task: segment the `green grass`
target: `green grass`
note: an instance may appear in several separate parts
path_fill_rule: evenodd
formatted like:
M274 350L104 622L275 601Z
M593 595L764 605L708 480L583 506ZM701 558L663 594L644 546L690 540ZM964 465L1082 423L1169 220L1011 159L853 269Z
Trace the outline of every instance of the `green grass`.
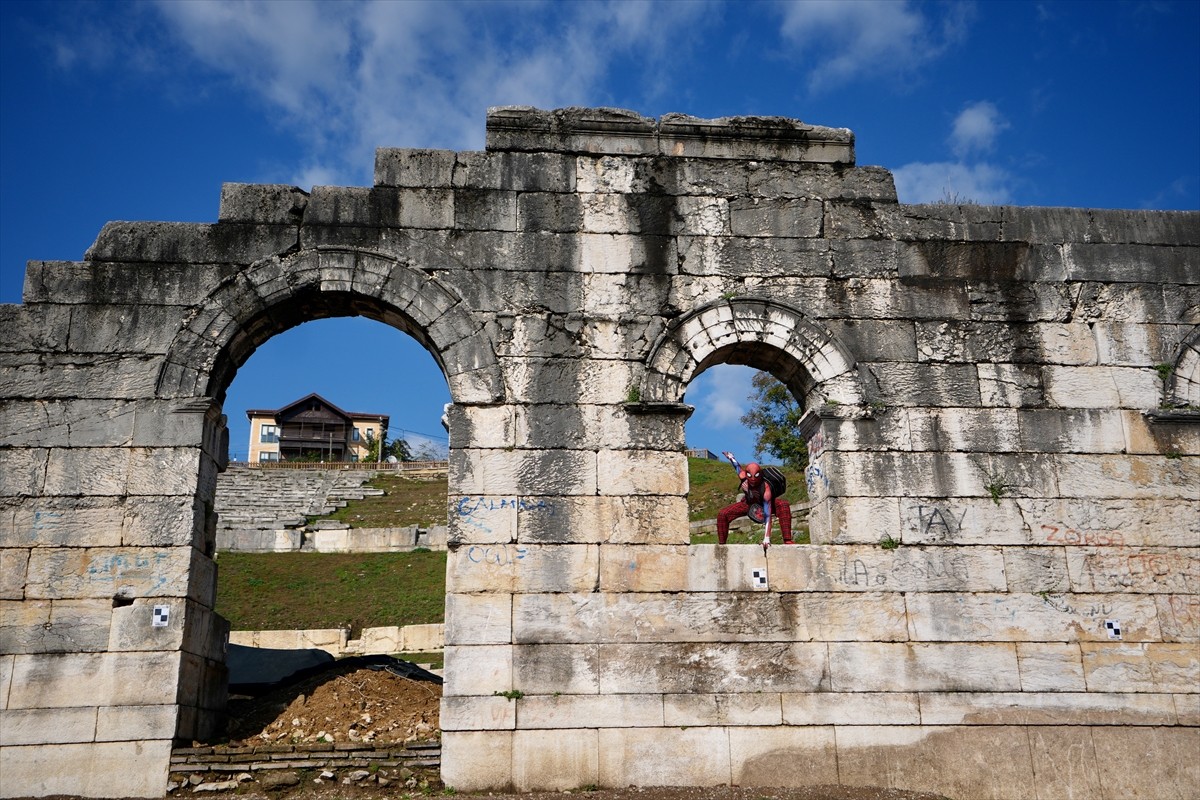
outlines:
M219 555L216 611L230 621L233 630L294 629L349 627L356 635L360 628L443 622L444 614L446 552L415 552L409 553L343 554L300 553L224 553Z
M446 552L413 552L409 553L357 554L286 553L272 554L221 553L218 560L217 612L230 620L233 630L294 629L349 627L356 635L360 628L443 622L444 614ZM346 521L353 527L393 527L445 524L447 515L447 483L445 479L417 480L382 474L369 484L387 491L386 496L353 501L328 518ZM715 519L719 509L736 499L737 479L728 463L689 458L689 520ZM787 470L788 497L793 500L806 498L803 473ZM730 533L730 544L760 544L763 529L757 525L747 533ZM796 524L794 531L797 542L808 543L808 528ZM715 543L715 534L693 536L693 543ZM772 540L777 545L783 540L776 523Z
M447 481L445 477L433 479L415 479L389 474L381 474L368 482L367 486L384 490L386 494L381 497L366 497L361 500L348 501L347 506L320 519L331 519L347 523L353 528L376 528L445 525L447 516Z

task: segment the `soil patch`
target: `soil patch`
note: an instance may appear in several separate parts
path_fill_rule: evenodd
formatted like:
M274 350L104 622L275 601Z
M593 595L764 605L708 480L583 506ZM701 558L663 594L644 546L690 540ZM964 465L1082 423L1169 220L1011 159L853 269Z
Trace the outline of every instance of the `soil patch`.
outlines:
M326 742L347 742L388 744L427 740L437 736L442 687L435 683L404 678L383 670L349 667L341 669L334 667L313 677L272 691L258 698L231 698L228 707L230 720L228 730L229 743L235 747L277 743L292 744Z

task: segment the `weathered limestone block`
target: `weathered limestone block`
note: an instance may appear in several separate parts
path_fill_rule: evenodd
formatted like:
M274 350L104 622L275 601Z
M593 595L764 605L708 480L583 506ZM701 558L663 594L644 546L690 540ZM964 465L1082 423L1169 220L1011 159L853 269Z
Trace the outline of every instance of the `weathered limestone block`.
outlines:
M210 590L197 584L203 583L203 577L212 573L211 560L189 546L164 548L38 548L31 551L25 597L32 599L45 599L135 597L189 597L202 602L206 599L197 595Z
M760 546L754 545L732 545L699 544L689 546L686 552L686 586L688 591L701 592L750 591L755 590L754 570L768 569L768 588L778 590L783 587L770 585L769 565L773 556L778 556L778 551L771 550L764 559ZM673 564L674 571L680 569L679 564ZM675 577L671 576L670 581L675 582Z
M129 471L130 450L125 448L57 448L50 450L45 479L45 493L53 495L83 495L120 496L125 494Z
M0 601L15 600L21 600L24 596L29 556L29 550L25 548L19 548L1 547L0 552Z
M456 449L464 448L499 449L515 446L515 415L520 407L508 404L491 406L454 403L445 410L449 424L450 446Z
M533 695L517 699L521 729L531 729L653 727L662 727L664 723L664 697L657 694L625 694L607 697L598 695Z
M167 782L171 743L169 739L116 742L9 747L0 749L0 773L5 776L0 792L5 797L64 795L87 797L160 797ZM138 769L130 769L130 764L138 764Z
M473 230L514 231L518 229L518 195L512 191L465 187L456 189L454 196L454 225L457 230Z
M667 785L722 786L730 783L730 740L724 728L690 728L686 730L659 728L637 728L633 729L603 729L599 731L599 786L644 786Z
M1029 452L1098 453L1117 453L1124 447L1125 433L1121 411L1110 409L1066 409L1062 410L1024 409L1018 415L1016 421L1019 427L1018 450Z
M782 695L783 723L789 725L870 725L875 724L916 725L921 723L918 695L912 692L824 692L820 693L786 693Z
M5 714L4 725L0 727L0 746L7 747L26 745L40 745L95 741L97 729L97 707L81 707L80 708L7 710Z
M15 657L8 705L9 709L82 707L92 705L102 697L109 706L168 704L174 703L181 658L180 653L159 653L108 653L19 655Z
M980 390L975 364L911 364L899 362L878 362L867 367L878 382L883 400L887 405L908 406L980 406Z
M734 236L765 236L782 238L815 237L819 235L822 216L822 208L820 202L803 199L771 199L754 197L734 199L728 203L730 230Z
M512 658L513 684L527 695L580 694L599 694L600 658L600 646L593 644L572 645L538 644L512 647Z
M1200 685L1200 653L1194 644L1159 643L1083 642L1081 647L1086 684L1089 692L1123 691L1128 692L1166 692L1195 693Z
M904 692L919 691L1019 691L1020 683L1015 645L1008 643L956 643L934 644L912 643L859 643L842 642L829 644L829 664L832 691Z
M1060 691L1065 692L1086 690L1080 646L1075 643L1036 643L1020 642L1016 644L1022 692Z
M1197 286L1155 282L1133 283L1098 282L1083 282L1074 305L1077 318L1087 321L1122 322L1134 323L1197 324L1200 293Z
M736 642L854 640L905 640L903 599L898 595L806 594L778 596L765 593L641 594L593 594L519 595L513 599L513 637L519 643L556 642Z
M487 695L512 691L514 687L514 648L506 645L459 646L449 645L445 649L444 693L449 696L461 694Z
M512 630L512 596L495 593L475 595L447 593L445 608L445 642L450 645L467 644L507 644L513 641Z
M742 786L787 787L837 784L838 776L834 731L833 727L767 727L763 728L733 728L729 730L729 739L732 785Z
M622 360L584 360L576 358L525 358L508 362L505 376L509 387L509 397L514 401L532 405L555 404L572 406L595 404L615 404L624 402L634 381L630 363ZM536 441L526 442L526 446L545 446L555 441Z
M920 693L920 723L927 725L983 724L990 725L1176 725L1175 707L1170 694L1107 693L1017 692L1013 693Z
M1200 595L1195 594L1161 595L1154 596L1158 612L1158 617L1163 633L1163 640L1177 642L1200 641Z
M1163 800L1186 800L1195 796L1200 787L1200 765L1194 757L1200 745L1200 728L1157 728L1149 727L1128 729L1114 728L1092 728L1092 738L1100 782L1105 796L1118 797L1134 797L1149 790Z
M906 544L955 545L990 545L1029 544L1029 539L1019 501L1001 499L998 503L990 499L966 497L943 498L935 497L903 497L893 501L899 508L900 519L898 527L901 541ZM845 502L845 527L853 532L855 525L869 527L870 517L862 518L873 510L868 498L855 498L853 503ZM890 516L878 516L879 523L891 523ZM894 528L890 526L883 529L890 533Z
M439 719L439 727L443 731L512 730L516 724L516 701L499 695L490 697L468 696L446 696L442 698Z
M926 726L914 727L878 726L838 726L835 730L838 752L838 771L840 782L852 786L878 786L883 775L889 787L925 792L932 783L946 796L1001 800L1017 797L1028 798L1038 797L1037 788L1041 779L1034 774L1026 728L1018 726Z
M822 321L848 350L856 354L863 363L916 361L915 322L900 320L840 320L830 319Z
M597 455L597 493L608 495L686 495L688 491L688 474L686 453L642 450L601 450Z
M558 497L548 501L541 498L528 500L511 496L465 495L450 498L449 509L448 540L457 543L506 544L518 538L517 520L519 507L523 502L550 508L551 503L557 502Z
M1037 365L1027 364L1009 364L979 363L977 367L981 405L991 407L1023 407L1040 406L1045 404L1045 388L1041 370Z
M594 453L565 450L530 450L518 451L469 449L451 452L449 471L450 485L467 495L595 495L596 491L596 457Z
M209 526L215 522L211 508L207 509L191 495L171 497L127 497L123 505L124 514L120 544L133 547L169 547L189 545L211 553L211 534Z
M1046 593L1051 592L1060 593L1070 591L1070 582L1067 569L1065 550L1058 548L1004 548L1005 571L1010 592Z
M175 333L179 328L184 309L172 306L115 305L108 306L90 305L74 305L71 310L70 342L72 353L136 353L159 354L167 352Z
M1167 459L1160 456L1113 455L1076 455L1055 457L1063 497L1090 497L1196 499L1196 486L1200 485L1200 459L1192 458Z
M1189 284L1200 284L1200 277L1195 268L1194 251L1188 247L1163 248L1111 243L1089 242L1072 242L1063 248L1068 281L1099 280L1112 283L1153 281L1162 283Z
M1200 594L1200 548L1145 548L1111 547L1107 548L1069 547L1067 551L1067 564L1072 584L1076 591L1091 592L1127 592L1177 594Z
M1047 322L1042 323L918 321L916 325L917 356L920 362L957 362L974 363L980 361L1077 365L1096 364L1098 359L1095 339L1085 323L1066 324Z
M734 277L747 279L746 288L752 291L759 288L750 282L753 276L786 274L793 275L828 276L831 271L831 252L825 240L800 238L796 239L731 238L724 236L680 236L676 245L680 261L677 268L683 275L713 277ZM768 294L760 289L759 294Z
M614 275L629 273L661 274L674 271L677 262L675 238L665 235L643 234L582 233L572 237L578 248L574 268L585 273L606 273Z
M687 499L681 496L651 497L644 496L616 497L577 497L527 498L526 507L517 507L519 539L522 543L580 543L685 544L689 538Z
M298 187L286 185L251 184L224 182L222 186L218 216L219 222L237 222L271 224L299 224L307 206L309 194Z
M551 790L569 790L580 785L596 785L598 773L598 732L594 730L517 730L512 733L513 747L512 782L516 791Z
M170 739L175 736L178 711L177 707L170 705L158 705L154 706L132 706L102 707L97 710L95 737L97 742L118 741L133 741L149 739Z
M1161 635L1153 598L1122 595L1037 594L1014 592L1001 594L909 593L906 598L911 639L922 641L1106 641L1110 638L1104 622L1115 618L1120 621L1122 639L1129 641L1160 641Z
M252 647L268 649L320 649L336 656L344 652L348 638L348 630L344 628L325 629L237 631L230 632L230 643Z
M1019 443L1018 413L1014 410L987 408L949 409L905 409L908 426L908 446L899 449L990 453L1023 450Z
M0 601L0 653L9 654L66 653L99 652L106 650L113 611L111 600Z
M598 548L594 545L474 545L462 546L449 554L447 570L448 584L458 592L493 592L508 593L531 592L566 592L593 591L598 581Z
M1109 366L1051 366L1041 366L1047 401L1053 406L1063 408L1121 408L1144 409L1157 407L1162 399L1162 384L1156 372L1148 365L1142 368Z
M196 493L198 484L206 483L215 487L216 465L209 459L203 459L196 448L133 448L129 451L128 480L128 493L134 495L188 495Z
M829 666L825 643L741 643L603 644L599 646L600 694L655 693L688 693L781 692L820 691L829 689Z
M1014 321L1037 322L1065 322L1073 319L1072 308L1079 292L1064 284L1039 282L1022 284L981 281L971 283L969 287L969 297L971 305L971 319L996 322Z
M137 264L30 260L26 267L23 297L25 304L69 304L93 302L100 297L115 303L187 306L195 303L236 272L236 266L207 263L172 264ZM59 335L62 316L50 310L49 315L41 319L51 324L41 333L30 331L23 335L46 336L49 350L62 349L67 340ZM29 317L30 305L8 307L19 330L25 323L17 320L39 320L38 316ZM18 346L24 339L14 337L13 344L16 349L27 349ZM68 312L67 308L60 308L59 312Z
M0 445L16 447L95 447L127 445L132 441L136 404L125 401L99 400L14 400L0 403L5 419L0 435Z
M0 353L17 353L66 351L68 347L72 310L70 306L26 306L3 304L0 308L0 328L6 331L5 340L0 345Z
M669 726L690 727L721 726L748 726L779 725L783 723L780 695L776 693L753 693L749 694L668 694L662 696L663 710L663 724Z
M1185 547L1194 545L1200 536L1200 518L1195 513L1194 500L1179 498L1110 498L1018 499L1016 503L1028 527L1029 544L1063 545L1115 548L1126 546L1160 546Z
M689 545L670 545L666 546L648 546L600 547L600 573L599 586L603 592L656 592L676 590L687 584L690 549Z
M231 223L207 224L160 222L108 222L84 255L87 261L202 263L223 262L249 263L288 249L296 243L296 227L292 225L272 225Z
M773 548L770 555L779 562L771 573L772 589L779 591L879 591L893 592L914 591L1003 591L1006 587L1002 554L998 548L902 547L887 551L879 547L846 545L828 546L815 545Z
M447 731L442 735L442 779L446 786L452 786L458 791L481 791L511 786L513 758L512 731Z
M30 353L0 354L0 367L4 367L9 397L21 399L88 398L139 399L154 395L163 357L155 355L124 355L112 354L99 357L86 354L44 354Z
M1039 797L1051 798L1090 797L1103 797L1090 728L1079 726L1039 727L1027 728L1034 769L1037 778Z
M205 606L184 598L137 598L129 605L113 608L111 629L107 644L110 652L183 650L213 660L224 660L228 622ZM160 609L166 609L165 625L155 623L164 621Z
M1200 694L1175 694L1173 697L1179 726L1190 726L1194 727L1200 725Z
M452 187L457 155L462 155L449 150L380 147L376 149L374 165L374 186L426 187Z

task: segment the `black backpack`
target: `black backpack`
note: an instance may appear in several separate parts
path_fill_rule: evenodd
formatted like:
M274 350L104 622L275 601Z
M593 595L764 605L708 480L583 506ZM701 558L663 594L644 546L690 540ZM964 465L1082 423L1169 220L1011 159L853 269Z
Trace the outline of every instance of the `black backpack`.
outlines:
M772 489L772 494L774 498L782 497L786 491L787 484L785 475L777 467L765 466L760 468L763 476Z

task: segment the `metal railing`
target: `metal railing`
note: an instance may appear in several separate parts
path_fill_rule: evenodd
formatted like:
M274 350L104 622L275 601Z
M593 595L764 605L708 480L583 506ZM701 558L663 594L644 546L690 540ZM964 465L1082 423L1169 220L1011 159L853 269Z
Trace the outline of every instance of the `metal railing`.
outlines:
M448 471L448 461L440 461L374 462L367 461L351 462L335 461L331 462L289 461L263 462L235 461L228 462L230 467L245 467L253 469L286 470L357 470L403 472L439 472L444 473Z

